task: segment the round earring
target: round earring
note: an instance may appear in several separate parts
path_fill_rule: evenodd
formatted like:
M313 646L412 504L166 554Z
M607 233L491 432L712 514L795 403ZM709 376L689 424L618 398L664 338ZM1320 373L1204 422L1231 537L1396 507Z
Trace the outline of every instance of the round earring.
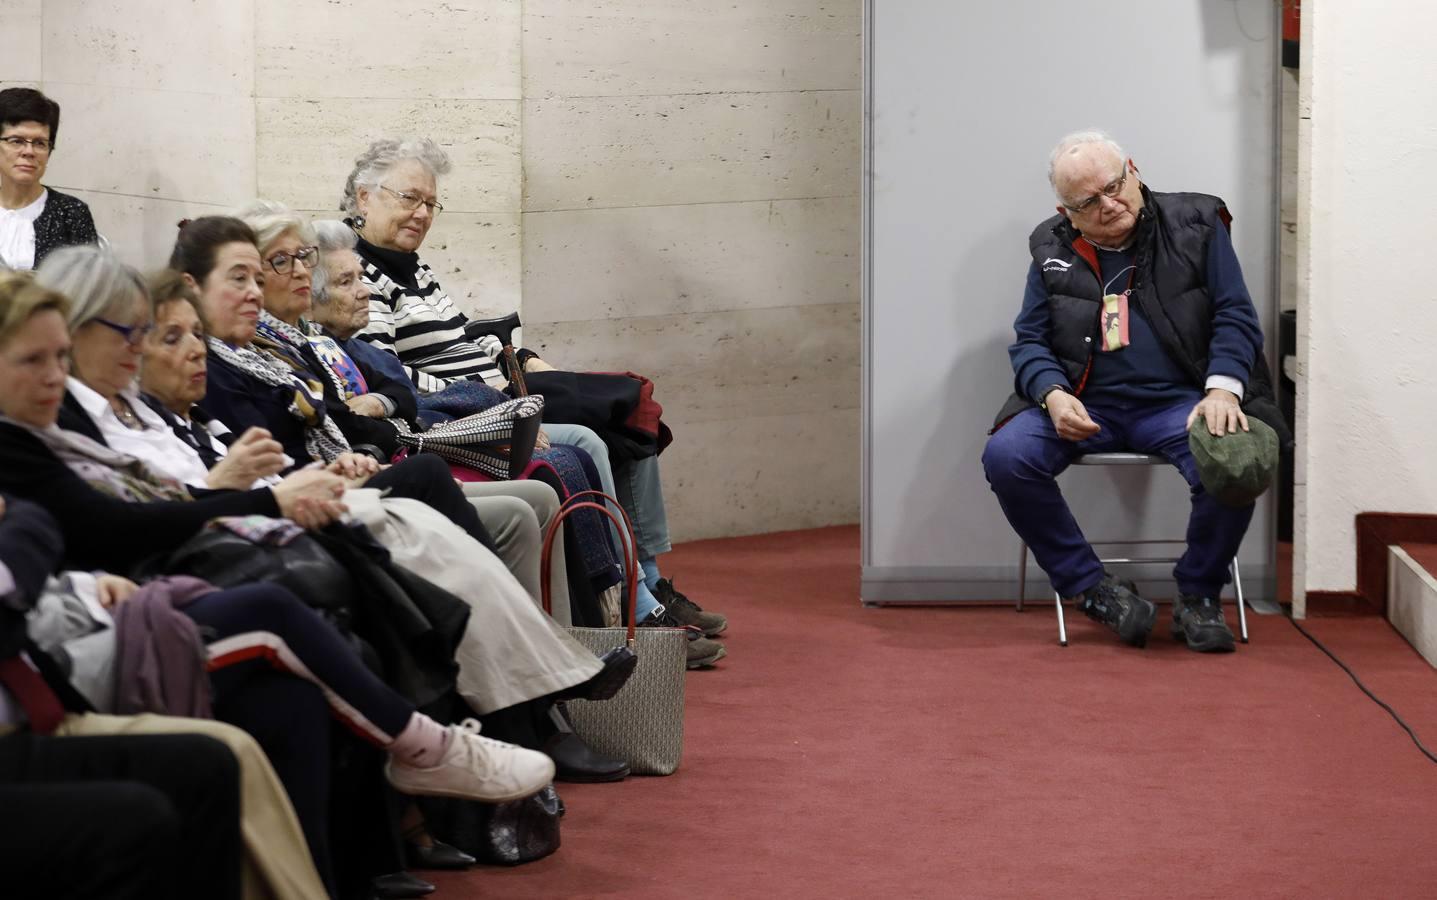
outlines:
M365 227L366 219L364 215L357 213L351 218L352 226L355 230L361 230Z

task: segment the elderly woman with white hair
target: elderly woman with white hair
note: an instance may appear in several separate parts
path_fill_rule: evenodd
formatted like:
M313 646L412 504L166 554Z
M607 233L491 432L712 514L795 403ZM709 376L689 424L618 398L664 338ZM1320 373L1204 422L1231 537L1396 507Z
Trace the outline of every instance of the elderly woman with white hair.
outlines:
M498 365L502 344L494 334L471 337L469 320L458 310L418 253L437 215L444 209L438 198L438 178L451 170L448 155L433 140L385 140L374 141L358 158L346 182L341 206L360 239L355 249L363 262L364 279L371 289L370 323L359 336L396 355L420 393L437 392L455 380L477 380L502 390L508 387L508 378ZM631 517L645 578L640 584L639 615L642 625L678 624L695 627L711 638L728 626L724 616L702 610L660 576L656 557L671 548L655 446L649 454L623 460L613 459L605 475L605 491L616 495ZM726 653L724 646L705 637L689 643L689 667L710 666ZM589 448L584 437L573 432L571 423L553 424L547 410L545 427L553 441ZM529 350L520 348L515 360L525 373L552 373L554 368Z

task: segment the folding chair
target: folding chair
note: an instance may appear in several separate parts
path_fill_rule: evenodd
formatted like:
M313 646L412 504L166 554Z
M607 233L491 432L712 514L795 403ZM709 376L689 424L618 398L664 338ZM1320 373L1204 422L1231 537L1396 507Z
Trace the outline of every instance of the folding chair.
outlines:
M1167 465L1167 461L1159 455L1128 452L1088 453L1073 460L1073 465L1092 466L1144 466ZM1241 643L1249 642L1244 599L1238 561L1234 556L1230 566L1239 617ZM1179 557L1114 557L1099 559L1104 566L1155 563L1175 563ZM1186 538L1167 539L1142 539L1128 540L1112 539L1089 542L1095 545L1186 544ZM1019 588L1016 608L1020 613L1024 608L1028 552L1027 542L1021 542ZM1066 647L1068 643L1062 597L1054 592L1060 645Z

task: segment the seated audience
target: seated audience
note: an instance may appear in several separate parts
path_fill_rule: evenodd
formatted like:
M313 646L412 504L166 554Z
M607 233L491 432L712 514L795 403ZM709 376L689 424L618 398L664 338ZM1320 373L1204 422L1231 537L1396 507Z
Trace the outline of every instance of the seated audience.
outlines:
M2 390L0 430L0 479L7 489L36 498L55 514L68 538L66 559L73 568L118 567L172 549L216 514L275 514L280 508L311 501L310 517L322 520L338 513L328 489L306 494L304 481L343 487L339 477L325 472L298 472L300 483L243 492L213 492L191 497L178 482L158 476L143 463L114 451L96 440L55 427L71 344L62 313L67 301L16 276L0 279L0 386ZM225 644L257 640L273 658L318 681L353 728L390 752L389 778L404 791L494 800L532 793L550 780L554 769L548 758L478 736L476 726L446 729L420 713L367 672L351 648L328 626L284 590L265 584L200 596L182 609L217 640L216 659L240 661L247 648ZM84 360L76 365L104 389L121 381L131 341L142 335L148 318L136 314L136 293L143 285L115 266L124 278L106 279L104 266L85 271L93 295L76 333ZM65 251L47 263L46 270L74 273L69 254L104 258L98 250ZM307 777L284 779L304 820L306 806L297 800L312 793ZM224 704L223 679L216 673L216 709ZM305 824L308 835L322 860L322 840ZM144 408L137 400L121 400L131 413ZM97 304L94 297L109 295L109 303Z
M350 358L334 339L315 333L307 317L313 313L313 275L309 265L295 263L275 272L274 263L316 246L313 228L286 206L268 201L256 201L240 211L238 216L256 232L261 257L271 268L264 282L264 310L256 343L275 358L293 366L301 377L313 377L321 386L327 408L346 411L334 419L349 441L399 447L399 433L423 431L425 426L416 419L416 398L402 374L397 380ZM582 467L593 464L580 458L577 450L563 446L537 450L525 480L494 483L487 474L452 465L455 476L486 488L464 489L482 515L512 515L520 497L532 500L535 488L526 481L541 480L560 498L598 486L589 482ZM571 604L582 612L593 610L592 615L581 616L582 624L598 624L599 594L606 594L616 608L620 592L618 562L599 517L585 510L565 521L565 543L574 547L559 560L583 565L566 584L574 593ZM532 555L537 562L539 546L533 546ZM545 496L535 509L549 505ZM532 568L536 592L538 572ZM316 265L313 274L324 271Z
M502 345L494 334L471 340L467 318L460 313L418 253L442 205L437 198L437 177L450 171L449 157L431 140L379 140L358 157L345 186L342 207L359 236L356 250L363 263L364 278L372 292L369 326L358 335L397 356L420 393L439 391L455 380L475 379L502 390L509 386L508 376L497 365ZM639 596L639 617L644 624L676 624L696 627L709 636L720 634L728 625L724 616L703 610L661 577L656 557L671 549L656 452L614 467L612 482L604 487L618 498L631 517L645 578ZM723 645L705 638L689 644L690 667L710 665L726 654ZM524 372L552 372L553 368L530 350L520 349L517 360ZM552 439L563 443L571 438L558 426L545 422Z
M544 616L498 560L440 516L424 525L425 530L388 545L397 562L442 561L443 547L459 549L430 579L467 601L472 613L459 641L459 691L472 709L489 717L522 704L494 722L501 727L512 717L530 717L542 725L550 703L567 695L601 700L617 691L632 669L602 663ZM99 448L127 454L170 477L198 487L208 477L199 453L175 434L135 392L132 381L153 317L149 294L136 274L102 251L78 247L57 254L39 272L40 281L69 293L74 300L69 320L74 331L73 370L61 423L71 434L87 434ZM527 727L512 736L530 747L544 746L541 736ZM592 767L597 759L558 758L562 765ZM386 497L381 506L413 502ZM305 474L302 470L279 484Z
M38 266L47 254L59 247L97 242L98 238L88 206L78 198L47 188L41 183L56 145L60 115L59 105L35 89L18 87L0 90L0 267L23 271Z

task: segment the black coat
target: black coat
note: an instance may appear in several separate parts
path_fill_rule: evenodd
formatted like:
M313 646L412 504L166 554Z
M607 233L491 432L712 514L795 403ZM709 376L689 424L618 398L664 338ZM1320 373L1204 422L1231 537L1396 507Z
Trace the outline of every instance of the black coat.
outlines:
M34 265L37 269L43 259L53 250L66 246L98 243L98 235L88 206L78 198L47 188L48 194L44 208L34 224L35 240Z

